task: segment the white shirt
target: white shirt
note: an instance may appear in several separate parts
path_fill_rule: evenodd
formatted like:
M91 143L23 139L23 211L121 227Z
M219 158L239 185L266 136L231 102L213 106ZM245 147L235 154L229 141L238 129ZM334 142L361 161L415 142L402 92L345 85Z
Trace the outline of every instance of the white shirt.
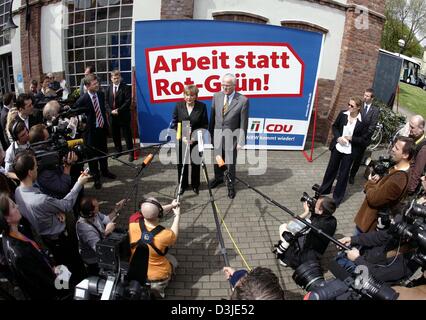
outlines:
M351 123L349 122L350 112L348 111L343 113L348 116L348 121L346 125L343 128L342 138L343 137L348 136L352 136L355 127L357 122L360 121L361 123L361 115L359 112L356 120ZM346 154L351 154L352 150L350 141L348 141L348 143L343 145L338 142L336 145L336 149L340 152Z
M371 106L371 104L367 105L369 104L365 104L364 108L365 110L365 114L367 114Z
M31 129L29 127L29 119L28 115L25 119L18 113L19 118L24 122L27 129L27 130Z
M230 105L235 94L235 91L234 91L229 95L228 96L228 106ZM225 105L227 97L226 93L225 95L224 93L224 105Z
M186 103L186 108L189 116L190 115L191 115L192 112L194 108L194 106L190 106L187 104Z

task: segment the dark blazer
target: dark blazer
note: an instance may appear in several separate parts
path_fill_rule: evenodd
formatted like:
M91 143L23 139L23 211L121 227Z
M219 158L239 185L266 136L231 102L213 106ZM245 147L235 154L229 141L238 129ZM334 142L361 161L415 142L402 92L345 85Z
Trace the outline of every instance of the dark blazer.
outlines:
M172 128L176 130L178 122L186 121L190 121L191 133L198 129L208 129L208 120L207 109L205 104L199 101L194 101L196 102L190 116L188 113L186 106L186 102L182 101L177 103L173 113L173 119Z
M379 119L379 115L380 111L379 107L375 106L373 101L373 103L369 109L367 114L362 119L363 123L364 121L365 123L368 128L368 136L367 138L365 147L366 147L370 144L371 138L376 128L377 123Z
M0 118L0 124L4 131L6 128L7 117L9 110L10 109L8 109L4 107L3 107L1 111Z
M362 120L356 123L353 134L351 143L352 145L352 155L357 155L361 152L363 152L369 133L367 129L367 124ZM333 139L330 144L329 149L332 150L334 149L337 143L337 139L342 136L344 127L348 122L348 116L344 113L348 111L341 111L333 124L332 128L333 134Z
M113 120L117 119L121 125L129 125L131 118L130 108L131 102L131 87L126 84L123 80L119 85L118 89L116 93L115 102L115 108L118 109L118 115L111 116ZM106 93L108 109L112 111L113 103L113 85L111 84L107 89Z
M47 257L32 246L29 242L23 241L7 235L5 235L2 244L5 255L7 258L8 264L18 284L29 298L39 300L49 300L54 299L57 294L54 284L56 277L49 262Z
M93 105L92 100L89 94L90 93L86 93L78 99L74 106L74 109L85 108L85 113L87 117L87 129L84 134L85 143L87 143L92 146L95 138L93 133L96 128L96 116ZM104 129L107 130L109 125L106 114L105 100L104 93L100 89L97 93L98 99L100 106L101 112L104 122Z

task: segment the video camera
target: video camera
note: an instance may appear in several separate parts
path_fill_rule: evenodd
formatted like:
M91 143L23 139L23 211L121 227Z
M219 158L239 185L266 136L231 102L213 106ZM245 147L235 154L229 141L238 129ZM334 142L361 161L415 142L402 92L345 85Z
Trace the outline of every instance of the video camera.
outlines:
M128 263L130 255L130 246L127 232L114 232L96 244L96 250L100 270L98 278L93 276L83 280L75 287L74 300L91 300L100 298L102 300L146 300L150 299L150 293L149 286L146 286L147 268L149 253L144 254L143 249L150 250L142 247L142 251L134 253L130 264Z
M366 163L367 167L371 172L372 175L378 174L381 178L388 174L389 170L394 164L390 157L380 156L378 160L371 160Z
M311 260L302 264L297 268L292 277L296 284L308 292L304 299L307 300L364 300L368 299L379 300L396 300L399 296L391 287L376 279L372 273L368 271L367 266L359 266L355 271L355 278L351 274L334 262L330 265L330 270L336 278L329 280L325 280L321 267L317 261Z
M318 184L314 184L312 187L312 190L316 192L315 193L314 197L310 197L308 193L304 192L300 200L302 202L307 202L309 208L311 213L315 213L315 209L316 203L320 196L319 190L320 186Z
M87 117L83 108L75 109L70 108L69 106L64 106L57 116L50 119L46 119L46 125L48 129L50 135L59 135L63 137L68 140L76 137L77 133L81 134L86 130L87 124Z

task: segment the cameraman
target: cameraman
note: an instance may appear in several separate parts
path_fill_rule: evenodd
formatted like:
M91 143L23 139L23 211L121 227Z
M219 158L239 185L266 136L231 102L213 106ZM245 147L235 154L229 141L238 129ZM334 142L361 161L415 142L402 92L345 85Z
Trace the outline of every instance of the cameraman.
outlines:
M409 177L408 172L410 168L410 161L414 154L414 142L411 138L399 136L396 140L390 154L392 161L396 164L390 169L388 174L382 177L376 174L374 175L370 174L369 178L364 188L365 198L357 214L354 219L356 226L356 234L363 233L375 230L377 225L378 213L381 211L386 211L390 208L397 206L406 194Z
M99 201L94 197L86 196L81 200L80 207L80 217L76 225L77 236L79 241L79 250L82 258L86 265L89 276L97 276L99 272L98 259L96 253L96 244L114 231L116 225L114 221L117 216L117 213L121 210L127 199L123 199L117 203L115 207L108 216L101 213L99 209Z
M43 109L43 117L44 121L47 126L48 130L52 130L54 123L57 122L60 116L61 107L58 101L52 100L47 103ZM70 172L71 182L73 186L78 178L80 174L84 169L84 164L75 164L74 160L70 168ZM70 124L74 124L79 121L75 117L71 117L68 122ZM76 134L71 138L76 139L81 137L77 131ZM64 138L69 139L66 135Z
M303 231L304 228L292 236L290 236L293 240L283 254L279 255L280 263L285 266L289 266L294 269L307 260L319 260L327 248L329 240L325 237L316 233L316 232L309 229L307 235ZM310 215L311 224L325 233L332 237L336 231L337 221L333 214L336 209L336 204L332 198L326 196L322 196L317 199L314 209L314 212ZM307 202L303 202L304 212L298 217L305 220L311 212ZM279 229L282 240L283 242L283 232L289 232L290 224L282 224ZM292 221L291 223L303 224L300 222Z
M63 165L60 165L61 159L55 154L51 154L52 152L49 148L50 144L46 143L43 143L31 148L35 151L38 158L39 165L38 170L37 183L43 193L56 198L61 199L65 197L71 189L73 185L71 180L70 173L72 164L77 161L77 155L73 152L68 152L67 156L62 159ZM29 141L31 145L50 140L49 139L49 134L45 124L39 124L32 127L29 134Z

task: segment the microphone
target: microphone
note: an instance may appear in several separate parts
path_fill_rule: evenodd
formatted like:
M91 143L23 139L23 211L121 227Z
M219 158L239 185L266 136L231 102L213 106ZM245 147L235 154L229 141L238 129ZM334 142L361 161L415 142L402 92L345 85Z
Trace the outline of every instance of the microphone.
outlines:
M145 158L142 164L142 168L144 168L149 165L152 161L154 156L153 154L148 154Z
M202 130L200 130L197 132L198 138L197 136L198 144L198 151L199 153L203 153L204 151L204 147L203 134Z
M182 130L182 123L180 122L179 121L177 125L176 140L181 140Z
M217 155L216 158L216 162L220 170L221 169L222 171L226 171L227 169L227 167L222 157L223 156Z
M77 145L79 145L84 144L84 140L82 139L75 139L67 141L67 145L69 149L71 149Z

